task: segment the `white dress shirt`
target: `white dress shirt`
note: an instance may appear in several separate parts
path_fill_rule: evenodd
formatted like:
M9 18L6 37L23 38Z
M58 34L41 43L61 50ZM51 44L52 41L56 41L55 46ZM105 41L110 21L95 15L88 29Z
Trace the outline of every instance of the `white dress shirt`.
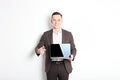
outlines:
M53 44L62 44L62 30L61 28L59 32L55 32L54 28L53 31Z

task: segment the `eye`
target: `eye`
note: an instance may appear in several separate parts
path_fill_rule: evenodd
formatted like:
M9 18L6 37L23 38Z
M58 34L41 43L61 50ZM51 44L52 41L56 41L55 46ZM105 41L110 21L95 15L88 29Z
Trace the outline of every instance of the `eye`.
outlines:
M52 21L57 21L54 19L52 19Z

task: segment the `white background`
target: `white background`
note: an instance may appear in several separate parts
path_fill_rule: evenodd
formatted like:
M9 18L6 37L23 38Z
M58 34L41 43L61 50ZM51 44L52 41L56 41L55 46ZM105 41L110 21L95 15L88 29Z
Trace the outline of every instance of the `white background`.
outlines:
M73 34L77 50L77 53L76 58L74 62L72 62L73 67L73 71L70 75L70 76L69 80L120 80L120 0L0 0L0 80L46 80L44 69L44 56L39 56L38 58L35 54L34 49L44 31L48 30L50 27L50 18L51 14L55 11L60 11L63 15L64 22L62 27L72 32Z

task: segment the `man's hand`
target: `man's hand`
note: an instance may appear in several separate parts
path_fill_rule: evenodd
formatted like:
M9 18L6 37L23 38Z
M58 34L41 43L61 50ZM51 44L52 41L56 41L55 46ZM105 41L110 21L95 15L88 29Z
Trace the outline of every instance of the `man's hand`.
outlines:
M38 53L42 55L44 54L46 50L44 46L43 46L37 50L37 54Z
M73 59L73 55L72 55L68 58L67 59L67 60L72 61Z

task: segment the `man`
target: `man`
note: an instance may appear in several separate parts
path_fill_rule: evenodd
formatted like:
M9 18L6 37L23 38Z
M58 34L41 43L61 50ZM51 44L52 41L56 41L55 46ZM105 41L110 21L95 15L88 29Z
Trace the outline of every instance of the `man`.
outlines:
M44 33L41 38L36 48L35 49L37 55L41 55L46 54L45 65L45 69L47 76L47 80L68 80L69 76L69 72L70 73L72 72L72 68L71 61L73 61L75 57L76 53L76 50L72 34L70 34L72 33L61 28L62 20L63 22L62 18L62 14L58 12L54 12L51 17L51 22L53 27L54 28L50 30L45 32ZM71 46L71 54L69 58L67 59L62 59L52 60L50 57L50 45L53 44L61 44L63 43L69 43Z

